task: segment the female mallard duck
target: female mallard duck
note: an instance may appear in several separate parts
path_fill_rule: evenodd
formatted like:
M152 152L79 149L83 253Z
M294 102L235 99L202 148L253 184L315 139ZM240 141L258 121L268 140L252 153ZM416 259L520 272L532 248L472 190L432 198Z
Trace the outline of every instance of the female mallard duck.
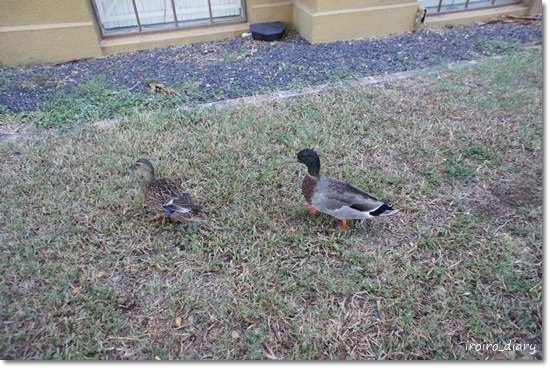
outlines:
M162 217L171 217L179 221L198 220L206 217L202 206L196 204L187 192L181 186L171 179L155 177L153 165L150 161L144 158L139 158L135 164L129 167L130 170L139 170L143 171L143 179L140 183L140 188L143 195L148 206L151 210L155 211L155 215L148 214L148 221L156 220Z
M305 177L302 183L302 192L308 204L308 209L313 212L319 211L327 214L342 220L342 229L347 229L347 219L366 219L378 216L386 216L391 215L399 211L383 201L379 200L358 188L350 184L331 178L321 178L319 174L320 172L320 161L319 157L315 151L311 149L303 149L297 155L298 162L305 164L308 169L308 173Z

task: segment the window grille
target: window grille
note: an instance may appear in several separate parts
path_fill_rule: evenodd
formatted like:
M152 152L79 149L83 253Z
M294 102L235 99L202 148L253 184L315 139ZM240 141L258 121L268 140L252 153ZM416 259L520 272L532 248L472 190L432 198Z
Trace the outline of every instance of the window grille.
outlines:
M470 10L514 4L520 3L522 0L419 0L419 5L427 9L428 14L459 11Z
M220 23L242 21L246 20L244 0L94 0L93 2L98 20L103 36L166 30L208 25Z

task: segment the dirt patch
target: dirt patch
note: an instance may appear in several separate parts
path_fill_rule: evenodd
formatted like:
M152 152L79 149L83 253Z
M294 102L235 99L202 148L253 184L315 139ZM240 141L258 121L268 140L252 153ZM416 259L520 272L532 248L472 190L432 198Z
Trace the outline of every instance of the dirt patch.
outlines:
M535 207L542 206L543 194L542 158L539 156L525 157L523 154L518 160L512 163L512 171L510 175L506 177L494 178L489 179L477 186L469 196L469 201L470 205L476 212L489 217L498 217L500 213L517 207L530 206Z
M491 180L488 185L489 190L496 199L504 205L511 207L528 205L535 206L542 206L542 161L541 157L533 157L524 159L518 162L516 167L517 173L510 178L501 180L497 179Z
M3 144L13 140L15 140L20 136L17 134L0 134L0 144Z

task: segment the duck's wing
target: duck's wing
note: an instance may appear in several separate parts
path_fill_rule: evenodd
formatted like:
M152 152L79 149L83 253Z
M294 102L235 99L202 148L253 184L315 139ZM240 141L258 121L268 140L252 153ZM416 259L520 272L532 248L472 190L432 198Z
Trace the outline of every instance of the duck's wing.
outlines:
M363 212L374 212L380 209L384 208L384 210L394 210L384 202L374 197L360 189L352 185L333 178L322 178L318 184L317 189L317 195L319 195L319 199L324 205L328 209L336 210L345 207L350 207Z
M196 204L190 195L179 185L175 182L169 179L159 178L156 183L158 190L163 196L163 206L165 210L171 213L177 212L180 213L186 213L195 210L202 210L203 207Z
M196 205L189 195L187 193L183 193L185 194L177 198L173 198L166 202L163 206L168 212L172 213L176 212L181 213L186 213L192 211L199 211L203 209L203 207L199 205Z

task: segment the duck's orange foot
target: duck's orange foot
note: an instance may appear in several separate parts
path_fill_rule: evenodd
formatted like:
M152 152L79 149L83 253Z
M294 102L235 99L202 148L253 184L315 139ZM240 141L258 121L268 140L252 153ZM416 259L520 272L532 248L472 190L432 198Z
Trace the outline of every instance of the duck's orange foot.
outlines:
M341 230L345 230L348 229L347 220L342 220L341 226Z
M308 205L307 208L311 213L315 213L319 211L314 207L312 205Z
M147 216L147 220L150 222L152 222L161 218L162 217L158 214L153 214L155 215L149 214Z

